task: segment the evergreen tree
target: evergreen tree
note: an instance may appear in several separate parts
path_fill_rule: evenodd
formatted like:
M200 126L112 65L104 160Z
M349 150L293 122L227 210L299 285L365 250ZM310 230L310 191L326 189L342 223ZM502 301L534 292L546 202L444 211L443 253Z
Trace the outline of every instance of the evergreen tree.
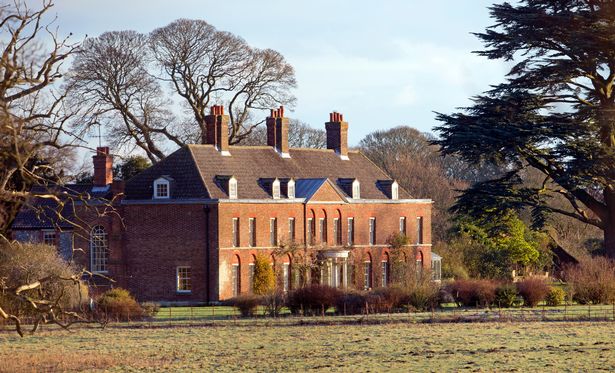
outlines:
M495 24L476 36L485 44L485 49L476 53L491 59L500 59L515 63L506 77L506 81L474 99L474 104L461 112L448 115L438 114L437 119L443 123L437 129L442 138L437 141L445 154L456 154L475 164L487 161L494 161L510 170L504 176L476 184L465 192L456 205L456 209L476 216L488 211L530 208L535 226L545 225L550 214L563 214L599 228L604 231L605 251L611 257L615 257L615 129L615 2L584 0L524 0L516 4L503 3L489 8ZM538 170L544 177L541 185L528 185L523 182L524 171L529 167ZM555 196L563 196L569 204L565 209L552 203Z
M257 295L265 295L269 293L273 290L275 283L273 268L270 263L266 255L261 254L257 254L255 260L254 266L253 283L253 293Z

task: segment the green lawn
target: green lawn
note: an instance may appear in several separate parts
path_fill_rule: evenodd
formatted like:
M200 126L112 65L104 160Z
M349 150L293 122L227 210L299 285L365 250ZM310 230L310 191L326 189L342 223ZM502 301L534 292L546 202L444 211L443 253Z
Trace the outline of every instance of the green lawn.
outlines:
M67 332L47 327L39 334L21 339L14 333L0 331L0 371L108 370L113 371L140 370L227 371L248 370L271 371L323 370L330 371L455 371L459 370L508 371L512 370L543 371L615 371L615 328L613 323L589 322L473 323L433 324L393 323L377 325L298 325L283 319L257 321L218 321L199 326L184 322L160 322L111 325L104 330L96 328L77 328ZM308 322L323 318L305 318Z

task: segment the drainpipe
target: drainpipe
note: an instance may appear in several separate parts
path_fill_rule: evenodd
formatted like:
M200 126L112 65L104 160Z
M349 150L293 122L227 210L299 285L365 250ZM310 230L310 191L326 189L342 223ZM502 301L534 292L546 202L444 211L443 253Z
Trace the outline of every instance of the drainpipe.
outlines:
M206 277L206 302L209 303L210 301L210 288L209 290L210 282L210 235L209 228L210 224L209 221L210 213L210 209L209 205L204 205L205 219L205 236L206 234L205 243L205 261L206 271L205 269Z

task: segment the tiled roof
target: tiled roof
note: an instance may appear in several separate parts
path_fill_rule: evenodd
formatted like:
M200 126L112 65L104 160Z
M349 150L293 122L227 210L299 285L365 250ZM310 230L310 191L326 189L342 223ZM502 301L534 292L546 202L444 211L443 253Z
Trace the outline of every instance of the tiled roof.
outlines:
M238 181L238 198L243 199L264 199L272 198L259 180L269 178L293 178L298 182L302 179L328 179L337 185L339 179L357 178L361 184L361 199L388 199L387 195L378 187L378 180L390 180L392 179L360 152L350 151L347 160L343 160L333 150L321 149L290 149L290 158L283 158L270 146L230 146L230 156L224 156L211 145L188 145L181 148L160 162L127 181L125 192L127 200L151 199L153 192L153 181L163 175L168 175L174 179L171 192L171 199L193 199L202 198L225 199L229 196L217 181L216 177L222 175L233 175ZM413 198L400 187L399 199Z

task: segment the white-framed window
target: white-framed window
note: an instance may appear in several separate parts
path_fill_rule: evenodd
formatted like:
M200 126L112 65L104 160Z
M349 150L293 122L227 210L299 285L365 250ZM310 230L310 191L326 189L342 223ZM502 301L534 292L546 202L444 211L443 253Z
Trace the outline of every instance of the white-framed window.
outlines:
M54 246L56 246L56 234L55 230L43 230L42 233L43 243L47 245Z
M386 259L381 262L381 286L384 287L388 286L389 270L389 263Z
M239 218L233 218L232 221L232 231L233 243L233 247L239 247L240 245L240 223Z
M288 263L283 263L282 266L282 270L283 290L284 292L288 292L290 289L290 264Z
M240 293L241 291L240 286L241 288L240 271L240 264L236 263L232 265L231 271L232 279L232 283L233 297L237 297Z
M295 197L295 181L292 179L290 179L287 184L287 197L290 199L294 199Z
M168 180L164 178L159 178L154 181L154 198L159 199L166 199L170 198L170 184Z
M417 217L417 244L423 244L423 217Z
M363 265L364 283L364 289L367 290L371 288L371 281L372 265L371 261L365 261Z
M275 199L279 199L281 194L280 191L280 181L276 178L272 183L272 197Z
M354 243L354 218L351 217L347 219L348 226L347 229L347 239L348 245L353 245Z
M355 179L352 184L352 198L355 199L360 199L360 183L359 181Z
M369 244L371 245L375 245L376 241L376 218L374 217L370 217L369 220Z
M395 181L394 181L391 186L391 199L394 200L398 200L399 198L399 186L397 182Z
M314 222L313 218L308 218L306 227L307 229L306 236L307 234L308 245L313 245L314 243L314 231L313 226L314 228Z
M191 293L192 291L191 267L187 266L178 266L176 269L176 291L179 293Z
M295 230L296 232L295 218L289 218L288 221L288 237L289 241L294 242L295 238Z
M327 233L326 218L320 218L319 220L320 238L320 242L322 243L326 243L327 241Z
M277 235L277 218L270 218L270 246L277 246L278 242Z
M342 241L341 220L338 218L334 218L333 221L333 234L335 241L335 245L342 245Z
M100 273L104 273L108 272L109 249L108 244L108 236L106 230L101 226L94 226L90 233L90 247L91 269L92 272Z
M248 285L249 293L253 293L253 286L254 276L255 264L253 263L249 263L248 268L248 281L249 281Z
M406 217L400 217L399 220L399 232L404 235L406 235Z
M254 218L249 218L249 223L248 227L249 231L249 246L254 247L256 246L256 219Z
M238 189L237 180L235 177L231 177L228 181L228 191L229 199L237 199L238 197Z

